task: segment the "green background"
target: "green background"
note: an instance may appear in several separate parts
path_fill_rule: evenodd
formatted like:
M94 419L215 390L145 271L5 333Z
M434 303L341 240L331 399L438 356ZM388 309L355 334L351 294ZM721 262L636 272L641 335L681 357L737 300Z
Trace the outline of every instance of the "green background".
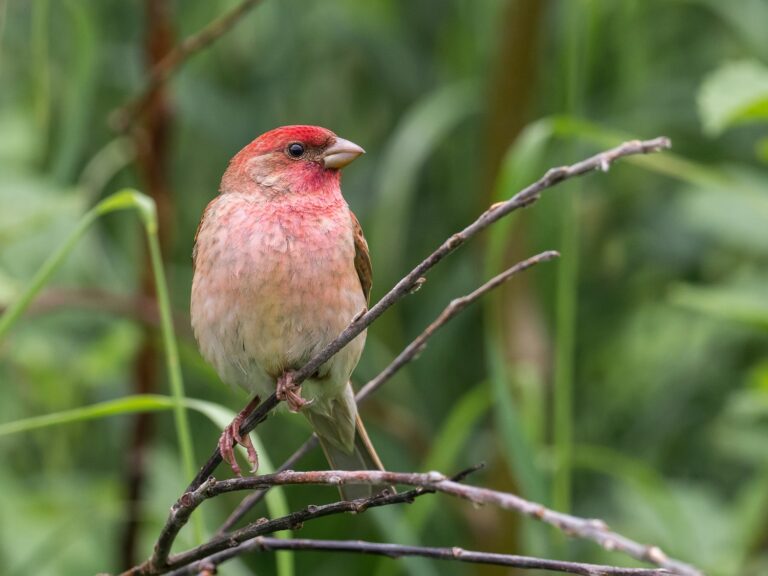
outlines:
M244 393L224 387L198 354L188 322L192 240L201 212L214 195L228 159L257 135L281 124L320 124L365 147L367 154L345 170L343 191L365 229L374 266L374 301L448 236L555 165L571 163L625 139L670 136L673 152L629 161L549 190L540 203L493 227L436 267L421 290L392 309L372 327L354 382L360 385L375 375L455 297L464 294L512 262L544 249L559 249L563 257L515 279L440 331L422 354L361 409L372 437L389 469L455 471L484 460L488 466L469 481L516 493L583 516L604 518L614 529L719 576L768 574L768 203L768 4L761 0L399 0L265 0L217 43L192 58L167 85L165 125L143 124L143 137L119 136L110 126L111 112L140 91L146 77L149 21L145 3L98 0L0 0L0 308L16 303L46 259L65 242L89 207L128 185L159 199L159 230L186 394L189 416L194 466L206 459L224 422L247 402ZM0 337L0 561L4 574L81 574L119 570L131 549L135 560L146 558L169 507L189 480L176 427L142 221L129 210L100 216L20 318ZM307 523L298 536L448 546L630 565L632 561L504 512L428 495L412 505ZM254 555L223 566L222 574L499 574L510 570L426 561L304 553ZM279 413L258 429L264 459L278 464L302 442L309 428L301 417ZM181 40L234 6L235 2L167 2L170 34ZM335 489L293 487L250 518L335 499ZM195 544L195 530L212 532L238 500L229 496L203 506L204 522L182 534L181 548ZM134 412L153 411L136 462ZM136 470L143 480L138 506L128 502L127 483ZM139 515L135 547L125 543L130 509ZM150 161L142 154L158 128L166 131ZM323 456L314 453L301 466L324 469ZM98 410L58 414L112 401ZM51 421L27 420L53 413Z

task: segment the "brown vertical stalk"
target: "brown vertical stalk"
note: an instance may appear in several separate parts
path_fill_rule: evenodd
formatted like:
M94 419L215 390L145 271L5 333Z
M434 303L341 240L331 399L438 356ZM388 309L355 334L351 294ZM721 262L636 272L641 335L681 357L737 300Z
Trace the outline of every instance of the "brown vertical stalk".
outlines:
M536 94L537 78L536 72L539 61L541 20L548 3L540 0L508 0L501 23L498 51L489 93L488 142L486 174L489 194L498 176L501 163L507 150L534 115L531 106ZM550 365L548 344L539 309L530 287L530 277L504 288L501 295L504 305L505 329L508 339L505 346L511 361L525 364L539 371ZM511 236L505 263L518 261L527 254L526 221L517 222Z
M479 199L483 205L492 202L491 196L506 151L532 117L531 105L534 100L536 87L536 71L539 55L541 20L548 3L541 0L508 0L502 8L499 21L497 50L489 79L486 134L484 188L489 196ZM543 366L541 354L546 346L540 316L527 278L521 278L515 284L502 287L504 346L508 360ZM480 522L478 517L470 513L468 519L474 527L477 540L504 549L515 546L520 534L513 530L500 530L493 521ZM517 221L504 262L514 262L527 252L524 222ZM515 482L504 472L506 468L497 466L498 476L491 479L493 486L508 487ZM476 572L483 575L487 570L481 566Z
M161 85L154 93L148 103L146 113L134 131L137 153L137 163L146 193L152 197L157 204L160 241L163 253L167 253L171 232L173 206L168 175L169 143L172 119L170 99L166 85ZM147 450L152 433L152 418L150 414L138 414L134 420L131 441L126 463L126 498L127 506L122 537L120 543L120 556L123 567L130 567L136 563L136 547L141 517L141 500L146 472L146 462ZM147 69L152 70L174 46L174 37L170 0L145 0L144 4L146 28L145 51ZM144 341L135 361L134 376L134 392L139 394L157 392L157 352L152 343L152 332L145 328ZM154 282L149 265L143 267L140 288L142 297L155 298ZM148 253L145 244L144 261L148 261Z

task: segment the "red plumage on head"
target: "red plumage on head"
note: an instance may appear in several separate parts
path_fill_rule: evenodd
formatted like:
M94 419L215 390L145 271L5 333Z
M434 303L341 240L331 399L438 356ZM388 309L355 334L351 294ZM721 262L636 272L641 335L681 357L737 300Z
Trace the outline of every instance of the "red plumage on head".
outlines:
M335 132L322 127L307 125L290 125L276 128L259 136L239 151L232 159L223 177L220 190L245 192L255 188L254 172L248 168L251 160L264 155L271 155L270 160L258 169L265 175L282 176L283 183L288 183L290 188L297 192L308 190L323 191L327 189L338 190L340 175L337 170L326 170L321 163L309 161L298 162L283 154L273 154L277 152L284 152L289 145L295 142L303 144L307 149L323 149L336 138Z
M292 125L277 128L263 134L254 140L237 154L250 157L268 152L282 149L292 142L299 142L309 147L316 148L325 146L330 140L336 136L332 131L322 127L307 125Z

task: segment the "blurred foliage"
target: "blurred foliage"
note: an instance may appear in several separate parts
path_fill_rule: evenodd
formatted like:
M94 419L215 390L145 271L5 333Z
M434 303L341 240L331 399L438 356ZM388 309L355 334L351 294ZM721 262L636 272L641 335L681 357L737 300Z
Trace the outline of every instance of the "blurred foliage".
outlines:
M266 0L218 43L191 59L170 83L174 123L170 143L173 227L165 256L197 463L208 456L224 420L246 402L243 393L225 388L198 355L188 329L191 242L203 207L214 195L228 158L255 136L282 123L322 124L364 146L369 154L345 171L344 191L370 239L376 298L442 240L472 220L493 199L506 198L546 170L627 138L669 135L675 153L629 161L547 193L538 205L501 224L436 268L421 291L402 302L371 329L356 383L373 376L453 298L470 290L510 260L569 240L574 277L557 288L561 262L539 268L461 316L362 410L387 467L400 470L439 468L449 473L484 460L489 466L472 481L550 502L553 475L572 468L567 487L574 513L604 518L618 530L700 566L707 574L756 576L768 573L768 134L768 4L761 0L549 0L450 0L285 2ZM126 451L131 413L147 409L155 412L138 555L146 556L169 507L186 483L166 376L161 396L133 397L134 367L147 320L129 307L68 305L67 295L99 293L108 302L133 301L148 265L135 217L104 215L81 237L24 316L11 325L0 343L0 563L4 574L79 574L120 569L117 553L125 510ZM71 235L90 208L123 186L142 188L132 141L110 132L108 114L138 92L145 77L143 3L108 0L12 1L0 5L0 307L16 304L44 263ZM312 522L299 532L306 537L363 538L626 563L626 559L578 541L564 547L554 532L508 514L429 497L408 508ZM222 574L297 573L459 574L504 573L500 569L347 556L249 557L222 567ZM258 429L264 457L280 463L308 433L304 419L280 413ZM192 33L235 4L234 0L171 4L178 38ZM555 360L570 356L573 403L572 416L552 409ZM334 491L295 487L251 517L332 499ZM203 508L205 529L212 533L238 500L226 497ZM564 289L574 304L573 347L554 335L570 310L555 306ZM536 32L524 50L504 39L523 24ZM553 450L555 417L574 434L563 437ZM571 211L573 235L562 236L564 206ZM302 466L323 467L322 455L313 454ZM505 100L530 103L524 110L498 105ZM150 341L164 354L159 324ZM497 134L518 122L520 133ZM194 544L186 529L179 546ZM500 66L529 59L533 66Z

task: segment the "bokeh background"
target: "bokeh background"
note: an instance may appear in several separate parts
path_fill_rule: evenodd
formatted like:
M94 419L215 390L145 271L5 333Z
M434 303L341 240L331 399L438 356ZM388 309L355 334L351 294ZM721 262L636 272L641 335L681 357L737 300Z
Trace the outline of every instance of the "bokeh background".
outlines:
M233 1L0 0L0 307L19 299L44 261L64 242L90 207L126 185L154 197L186 392L196 465L207 458L226 419L246 403L246 395L223 386L198 355L188 322L192 239L201 213L215 191L229 157L259 134L280 124L321 124L366 147L367 155L344 171L344 193L366 230L374 265L374 300L449 235L473 220L490 203L507 197L552 166L572 162L628 138L672 137L673 152L629 161L549 191L540 203L488 231L437 266L422 289L393 309L369 331L367 349L354 377L358 385L372 377L449 302L512 262L541 249L560 249L563 257L517 279L440 331L422 354L361 410L375 443L390 469L455 471L484 460L488 466L471 481L510 491L580 515L603 518L616 529L720 576L768 574L768 222L768 4L762 0L367 0L265 0L216 43L188 60L129 132L116 132L114 110L139 93L153 64L172 46L237 4ZM147 556L167 511L188 481L176 431L152 274L142 222L133 209L98 217L22 317L7 327L0 342L0 560L4 575L112 572ZM298 535L440 545L632 565L631 561L506 513L430 495L407 507L310 522ZM447 563L306 553L251 556L223 566L221 574L503 574L510 570ZM258 429L264 459L278 464L304 440L308 429L302 418L280 413ZM249 518L335 499L334 489L293 487ZM204 530L212 533L238 500L225 497L204 507ZM314 453L302 466L324 468L322 456ZM196 532L188 528L178 546L193 546Z

